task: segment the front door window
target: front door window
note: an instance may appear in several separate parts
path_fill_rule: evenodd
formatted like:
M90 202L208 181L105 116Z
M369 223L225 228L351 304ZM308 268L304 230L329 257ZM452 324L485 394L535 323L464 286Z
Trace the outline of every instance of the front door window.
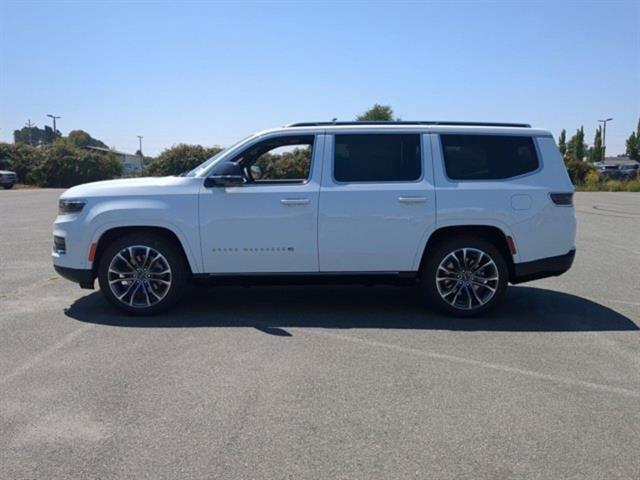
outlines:
M305 183L310 178L311 160L313 152L314 135L296 135L271 138L255 144L234 158L232 162L242 167L247 183L263 185L272 183L277 184L296 184Z

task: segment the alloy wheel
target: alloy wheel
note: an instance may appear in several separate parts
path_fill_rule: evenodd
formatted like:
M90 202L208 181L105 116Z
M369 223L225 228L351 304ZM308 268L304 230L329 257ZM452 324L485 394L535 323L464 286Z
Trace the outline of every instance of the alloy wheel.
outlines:
M172 271L168 261L160 252L151 247L143 245L133 245L122 249L113 257L109 265L107 277L110 290L119 301L128 306L138 308L148 308L160 302L170 290L172 282Z
M495 262L487 253L475 248L459 248L447 254L438 266L436 273L436 282L437 290L441 298L452 307L463 310L473 310L486 305L494 296L499 286L499 273Z

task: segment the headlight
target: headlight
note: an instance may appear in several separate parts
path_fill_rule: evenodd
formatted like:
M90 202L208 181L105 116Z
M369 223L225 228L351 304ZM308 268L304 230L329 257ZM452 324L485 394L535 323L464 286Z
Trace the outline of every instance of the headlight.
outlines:
M87 202L83 200L71 199L60 199L59 202L58 214L69 214L81 212L86 203Z

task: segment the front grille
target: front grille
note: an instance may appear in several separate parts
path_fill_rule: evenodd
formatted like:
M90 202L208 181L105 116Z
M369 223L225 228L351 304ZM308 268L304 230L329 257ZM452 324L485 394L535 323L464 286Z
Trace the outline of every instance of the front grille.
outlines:
M59 254L65 254L66 252L66 242L64 237L54 236L53 245L54 252L58 253Z
M11 182L15 182L16 178L16 175L14 174L0 174L0 178L4 181Z

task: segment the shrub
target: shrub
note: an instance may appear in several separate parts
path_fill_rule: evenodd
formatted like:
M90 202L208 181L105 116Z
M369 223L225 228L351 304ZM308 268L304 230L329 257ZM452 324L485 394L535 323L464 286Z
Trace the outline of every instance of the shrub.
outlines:
M296 148L292 151L275 154L268 153L261 155L256 163L262 170L264 179L285 178L300 179L308 177L311 160L311 148L306 148Z
M599 185L600 181L599 174L595 169L592 169L586 174L584 182L586 187L596 190Z
M65 142L57 142L43 150L41 159L31 174L32 180L38 185L44 187L69 187L78 184L101 180L111 179L121 176L122 168L120 162L112 155L91 152L76 148Z
M193 169L206 160L221 151L221 147L216 146L208 148L198 145L178 144L166 149L148 165L146 173L152 176L158 176L177 175Z
M588 163L571 156L565 156L565 164L572 182L575 185L582 185L585 181L585 179L588 173L594 170L592 165Z
M600 190L609 191L617 191L636 192L640 192L640 179L637 179L629 181L613 180L604 181Z
M25 183L33 183L32 171L33 172L41 158L40 150L34 147L24 144L18 144L0 143L0 169L6 169L16 172L19 181Z

